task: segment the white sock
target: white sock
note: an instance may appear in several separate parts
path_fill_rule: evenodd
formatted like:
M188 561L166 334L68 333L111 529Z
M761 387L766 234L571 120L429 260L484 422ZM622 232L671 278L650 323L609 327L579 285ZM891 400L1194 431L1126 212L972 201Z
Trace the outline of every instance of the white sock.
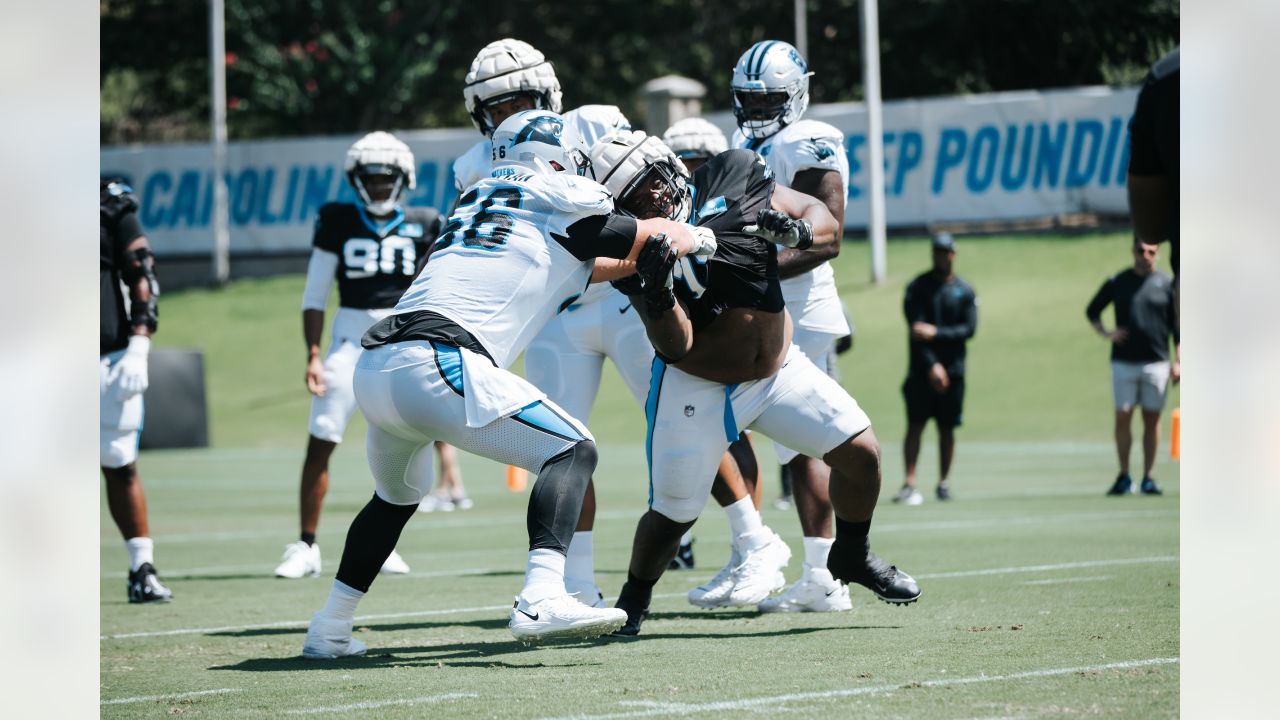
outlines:
M365 594L335 579L332 586L330 594L325 605L319 613L325 616L346 621L353 620L356 607L358 603Z
M564 574L566 581L571 580L577 583L588 583L595 584L594 575L593 552L593 533L589 531L579 531L574 534L566 556Z
M680 540L680 544L683 546L691 544L693 539L692 530L691 528L686 531Z
M767 545L772 541L774 534L769 528L762 526L757 529L737 536L734 542L738 549L742 552L752 552L760 549Z
M524 588L520 594L530 603L565 593L564 578L566 556L554 550L543 548L529 551Z
M153 540L149 537L135 537L126 540L125 544L130 560L130 570L135 572L143 563L153 563Z
M755 508L750 496L747 496L724 508L730 524L731 536L735 537L758 530L763 524L759 513Z
M826 569L829 552L834 541L834 538L811 537L805 536L803 540L805 558L804 562L808 567Z

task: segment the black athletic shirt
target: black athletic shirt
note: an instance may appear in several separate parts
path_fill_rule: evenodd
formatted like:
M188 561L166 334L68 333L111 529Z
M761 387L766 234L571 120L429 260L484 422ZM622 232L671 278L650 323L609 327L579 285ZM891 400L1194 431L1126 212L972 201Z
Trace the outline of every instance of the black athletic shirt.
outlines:
M132 331L129 317L125 310L123 293L121 285L121 271L127 261L124 254L127 246L136 239L144 234L135 212L130 211L120 216L113 222L100 215L100 354L104 355L127 347L129 338Z
M1126 341L1119 344L1112 343L1111 359L1117 361L1147 363L1168 360L1169 337L1172 333L1175 344L1181 342L1174 316L1172 282L1169 276L1157 270L1143 277L1130 268L1107 279L1087 306L1086 315L1091 322L1100 321L1102 313L1108 304L1115 304L1115 327L1125 329L1128 334Z
M328 203L321 207L317 216L313 240L314 247L336 254L340 258L336 274L340 306L359 309L381 309L393 307L415 278L425 260L428 248L440 230L440 216L433 208L410 207L399 210L390 218L380 221L367 214L363 207L350 203Z
M909 343L910 360L909 375L925 376L934 362L941 362L949 375L962 376L965 372L966 342L976 333L977 313L976 294L970 284L955 275L945 282L931 271L917 276L908 286L904 296L904 313L908 327L915 322L924 322L936 326L937 334L934 340L929 342L911 339Z
M1175 50L1153 66L1140 91L1129 127L1131 150L1129 170L1131 174L1145 176L1163 176L1170 184L1168 216L1172 268L1176 276L1179 272L1179 162L1180 104L1179 51Z
M769 208L775 183L771 171L760 156L750 150L734 149L717 155L694 172L691 182L693 212L691 222L714 231L718 245L715 255L704 262L688 257L678 265L674 288L676 294L686 305L695 332L708 325L725 310L732 308L749 308L781 313L784 303L778 277L777 252L775 244L741 232L744 226L754 224L759 210Z

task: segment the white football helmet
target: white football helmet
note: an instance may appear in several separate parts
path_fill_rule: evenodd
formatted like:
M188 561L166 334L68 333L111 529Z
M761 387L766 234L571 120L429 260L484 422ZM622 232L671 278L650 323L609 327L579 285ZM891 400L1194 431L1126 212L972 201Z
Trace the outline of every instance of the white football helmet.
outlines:
M810 73L804 59L792 45L782 41L769 40L756 43L742 55L734 69L731 83L733 111L739 127L745 135L754 139L768 138L790 124L799 120L807 107L809 98L808 89Z
M562 92L552 65L542 53L523 41L507 38L487 44L475 57L464 80L464 98L468 112L475 126L485 135L492 136L496 128L489 115L487 105L507 101L518 95L525 94L532 96L535 108L560 113L562 106Z
M603 138L592 147L590 153L591 166L597 181L604 185L615 197L615 207L618 212L643 219L662 216L682 223L688 219L691 205L688 188L688 173L678 156L659 138L640 131L614 133Z
M581 148L576 129L556 113L546 110L526 110L515 114L503 121L493 133L492 142L493 176L499 176L511 172L513 165L539 173L568 172L579 175L585 174L587 163L586 157Z
M677 122L667 129L662 138L665 144L681 159L708 159L728 150L728 142L724 134L716 126L701 118L691 117Z
M412 153L407 145L389 133L381 131L375 131L364 136L351 146L346 155L344 167L347 179L368 211L380 215L388 214L398 206L406 190L414 188L416 184L415 161ZM389 176L393 182L389 195L384 199L374 201L366 187L366 177L379 175Z

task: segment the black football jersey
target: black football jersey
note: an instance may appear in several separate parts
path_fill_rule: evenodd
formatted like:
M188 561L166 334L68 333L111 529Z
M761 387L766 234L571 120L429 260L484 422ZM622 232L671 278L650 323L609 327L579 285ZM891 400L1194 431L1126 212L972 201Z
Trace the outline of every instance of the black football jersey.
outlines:
M106 354L126 347L131 333L130 319L125 309L120 273L125 261L124 253L128 245L144 234L135 212L128 212L115 219L100 218L100 354Z
M776 245L741 231L743 227L754 224L759 210L769 208L775 184L772 173L762 158L752 151L735 149L717 155L698 169L691 179L692 209L691 222L715 232L718 247L714 256L704 261L690 257L682 259L676 269L674 292L686 304L695 332L708 324L726 309L740 307L780 313L784 304L779 282Z
M397 210L391 218L381 221L367 214L363 207L352 203L328 203L321 207L317 217L313 241L314 247L337 254L339 261L336 273L340 306L359 309L381 309L394 307L401 296L413 281L425 260L428 248L439 232L440 216L434 208L410 207Z

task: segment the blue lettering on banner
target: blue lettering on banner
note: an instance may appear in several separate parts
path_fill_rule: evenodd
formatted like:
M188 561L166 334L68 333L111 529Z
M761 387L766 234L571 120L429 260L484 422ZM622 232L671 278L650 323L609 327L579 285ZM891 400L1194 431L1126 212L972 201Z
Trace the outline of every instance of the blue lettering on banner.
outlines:
M258 222L262 225L267 226L274 225L277 221L277 217L270 212L270 202L274 181L275 170L269 167L264 170L263 176L263 180L258 198Z
M1026 181L1029 173L1031 153L1034 136L1034 126L1029 123L1024 126L1022 134L1022 143L1018 151L1019 126L1009 125L1006 129L1006 139L1001 166L1000 182L1002 189L1008 192L1013 192L1022 188ZM1018 162L1016 173L1013 169L1013 162L1016 158Z
M861 197L863 193L860 187L853 182L854 177L860 173L862 168L862 164L857 158L857 152L859 147L865 144L866 140L865 134L849 135L846 139L846 151L850 172L850 178L848 192L848 199L856 199Z
M1130 143L1127 129L1124 140L1121 146L1121 154L1117 164L1115 177L1117 185L1123 186L1127 184L1127 178L1130 153Z
M986 125L979 128L974 137L966 175L966 184L969 191L975 193L983 193L988 189L995 175L995 168L999 147L999 134L994 126Z
M302 201L298 217L303 220L315 217L319 209L328 199L330 186L332 182L335 167L331 166L318 167L309 165L307 168Z
M244 168L240 172L231 194L230 211L231 220L234 224L242 226L248 224L253 217L254 205L260 178L254 168Z
M288 183L284 203L281 213L281 216L286 223L293 223L295 220L293 216L293 211L297 195L298 185L300 177L300 168L296 165L289 168Z
M143 227L159 227L164 221L166 207L164 206L162 193L166 193L172 186L172 178L167 171L161 170L152 174L146 181L142 191L140 219Z
M920 132L913 130L902 131L901 139L898 144L897 161L894 168L893 195L898 196L903 194L906 177L909 172L918 167L923 154L923 138Z
M1113 117L1110 121L1106 144L1103 155L1102 163L1098 173L1100 187L1107 187L1110 183L1113 164L1115 157L1115 153L1123 128L1122 118Z
M1067 124L1064 120L1056 126L1053 136L1049 136L1049 126L1045 123L1040 123L1040 141L1036 158L1035 172L1032 184L1033 188L1040 189L1047 175L1048 186L1056 189L1059 179L1062 158L1065 147L1067 135Z
M196 214L200 180L200 174L194 169L182 171L167 220L167 227L175 228L179 220L184 220L187 227L193 227L196 223Z
M1088 184L1095 174L1098 163L1098 157L1103 139L1104 131L1102 124L1095 119L1081 119L1076 122L1073 134L1072 147L1067 173L1065 187L1069 188L1082 187ZM1084 148L1088 144L1087 154Z
M932 192L936 195L942 192L945 181L946 172L950 169L958 166L964 161L967 143L967 135L963 129L951 127L942 130L938 154L935 164L935 170L932 185Z

